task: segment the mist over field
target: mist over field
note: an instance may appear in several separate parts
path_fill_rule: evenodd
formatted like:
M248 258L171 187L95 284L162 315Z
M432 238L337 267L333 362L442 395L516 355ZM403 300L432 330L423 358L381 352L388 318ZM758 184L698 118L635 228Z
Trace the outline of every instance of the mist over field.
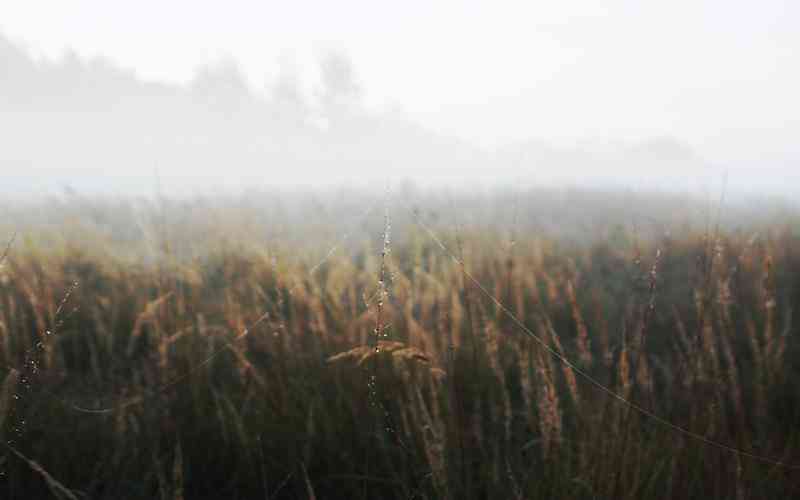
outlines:
M341 50L324 50L317 59L317 82L305 82L291 64L283 64L278 74L261 89L252 85L233 56L198 68L187 83L168 83L140 78L135 71L107 57L87 57L71 51L55 56L38 55L0 32L0 159L3 175L2 191L8 196L56 193L69 189L85 193L124 195L152 194L157 190L174 195L216 192L237 192L245 188L347 186L372 186L387 182L411 181L424 186L475 187L519 185L532 186L566 186L673 191L709 196L725 189L734 195L794 197L798 192L797 157L776 159L766 151L763 162L750 159L722 163L681 138L681 129L662 135L561 140L533 136L492 147L446 133L436 132L398 109L376 109L365 101L366 89L360 79L357 65ZM545 114L537 118L544 122L554 117ZM486 119L477 113L472 120Z

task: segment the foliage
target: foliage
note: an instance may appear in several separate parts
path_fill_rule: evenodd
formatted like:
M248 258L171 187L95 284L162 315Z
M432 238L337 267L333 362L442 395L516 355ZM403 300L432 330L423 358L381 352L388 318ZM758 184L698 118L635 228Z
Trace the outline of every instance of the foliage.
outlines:
M285 239L271 246L212 244L202 253L186 251L186 241L161 245L156 259L98 250L87 239L13 249L0 271L0 360L4 364L0 412L2 439L21 455L5 450L0 485L4 499L66 495L20 456L33 460L51 479L88 498L782 498L797 496L800 483L791 468L767 464L684 436L608 397L544 350L468 278L467 272L529 329L603 385L670 422L707 439L789 464L798 464L800 351L791 320L799 300L800 244L789 229L761 224L758 239L751 230L697 231L689 228L644 238L612 220L587 241L516 228L511 245L503 243L508 226L448 225L441 211L436 228L448 248L466 264L463 269L418 227L394 239L383 264L377 238L363 245L350 241L335 252L322 252L318 235L288 248ZM207 221L189 218L178 225L154 226L150 234L200 234ZM375 332L377 303L382 300L378 346L366 347ZM219 216L233 232L234 212ZM292 229L314 233L313 222ZM379 269L385 265L386 283L378 283ZM131 245L130 232L117 230Z

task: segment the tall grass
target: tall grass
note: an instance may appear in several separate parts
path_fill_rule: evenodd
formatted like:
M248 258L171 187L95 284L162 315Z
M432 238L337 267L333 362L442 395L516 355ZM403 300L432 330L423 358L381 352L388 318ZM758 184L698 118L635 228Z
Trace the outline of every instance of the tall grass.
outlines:
M669 219L670 233L637 238L615 219L612 198L596 198L594 234L577 239L570 228L560 233L540 216L548 211L581 220L564 199L554 199L537 213L520 200L512 234L501 208L483 198L458 203L473 220L461 226L431 198L419 203L419 227L406 207L393 206L390 259L387 218L361 218L367 203L330 219L334 232L295 213L286 232L258 228L246 201L196 206L196 214L165 203L163 231L140 230L155 235L150 243L132 240L128 231L87 224L58 242L36 238L37 224L29 223L29 236L13 247L0 271L0 360L4 367L0 413L2 438L75 495L98 498L780 498L796 496L800 485L794 469L766 464L675 432L603 393L520 330L520 324L545 339L547 347L611 390L695 436L788 464L799 464L798 345L791 320L799 300L800 243L787 218L771 224L758 212L738 228L724 223L715 236L682 220ZM28 462L6 451L0 481L3 498L35 498L59 495ZM148 220L153 211L129 212L121 206L103 215L124 225L131 213ZM207 241L208 235L238 235L224 244ZM527 214L540 217L537 232L523 222ZM312 209L319 218L336 210L323 204ZM669 203L656 197L642 205L643 210ZM360 237L342 239L353 226L365 229ZM501 242L511 234L513 252L503 252ZM430 228L452 255L444 251L425 229ZM213 212L221 222L217 227L204 218ZM147 247L168 249L147 255Z

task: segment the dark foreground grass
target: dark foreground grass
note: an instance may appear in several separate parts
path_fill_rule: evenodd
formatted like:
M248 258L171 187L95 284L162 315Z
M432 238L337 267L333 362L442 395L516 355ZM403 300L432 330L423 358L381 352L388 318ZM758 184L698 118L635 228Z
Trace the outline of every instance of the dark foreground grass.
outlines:
M277 252L234 246L215 249L193 259L162 259L153 264L87 250L77 242L41 247L28 240L12 249L0 274L0 358L3 364L1 406L0 497L5 498L306 498L478 499L483 498L788 498L800 495L798 470L739 455L676 432L602 393L528 337L492 296L551 348L616 393L695 435L785 464L800 465L800 349L791 319L800 304L800 242L788 228L763 227L761 231L684 231L639 242L618 225L588 243L517 231L510 249L492 231L453 225L440 233L448 248L466 263L461 268L419 227L406 230L382 260L380 246L352 244L335 253L297 246ZM472 275L491 297L470 281Z

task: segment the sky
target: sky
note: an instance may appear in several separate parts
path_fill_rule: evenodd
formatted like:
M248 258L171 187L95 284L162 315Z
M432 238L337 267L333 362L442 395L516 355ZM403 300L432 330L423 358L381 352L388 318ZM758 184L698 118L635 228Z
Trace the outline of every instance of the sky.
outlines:
M419 1L389 2L345 0L280 2L231 0L226 2L192 1L27 0L0 2L0 33L38 57L56 59L70 49L82 58L102 57L148 81L187 85L202 67L233 60L253 89L268 91L283 75L295 74L303 92L313 99L320 79L320 59L331 50L345 54L352 64L366 109L401 116L437 134L462 140L486 151L510 148L527 141L539 141L558 148L594 150L620 144L625 147L655 138L675 138L713 165L754 173L758 168L791 176L800 161L800 60L800 3L791 1L694 0L650 1Z

